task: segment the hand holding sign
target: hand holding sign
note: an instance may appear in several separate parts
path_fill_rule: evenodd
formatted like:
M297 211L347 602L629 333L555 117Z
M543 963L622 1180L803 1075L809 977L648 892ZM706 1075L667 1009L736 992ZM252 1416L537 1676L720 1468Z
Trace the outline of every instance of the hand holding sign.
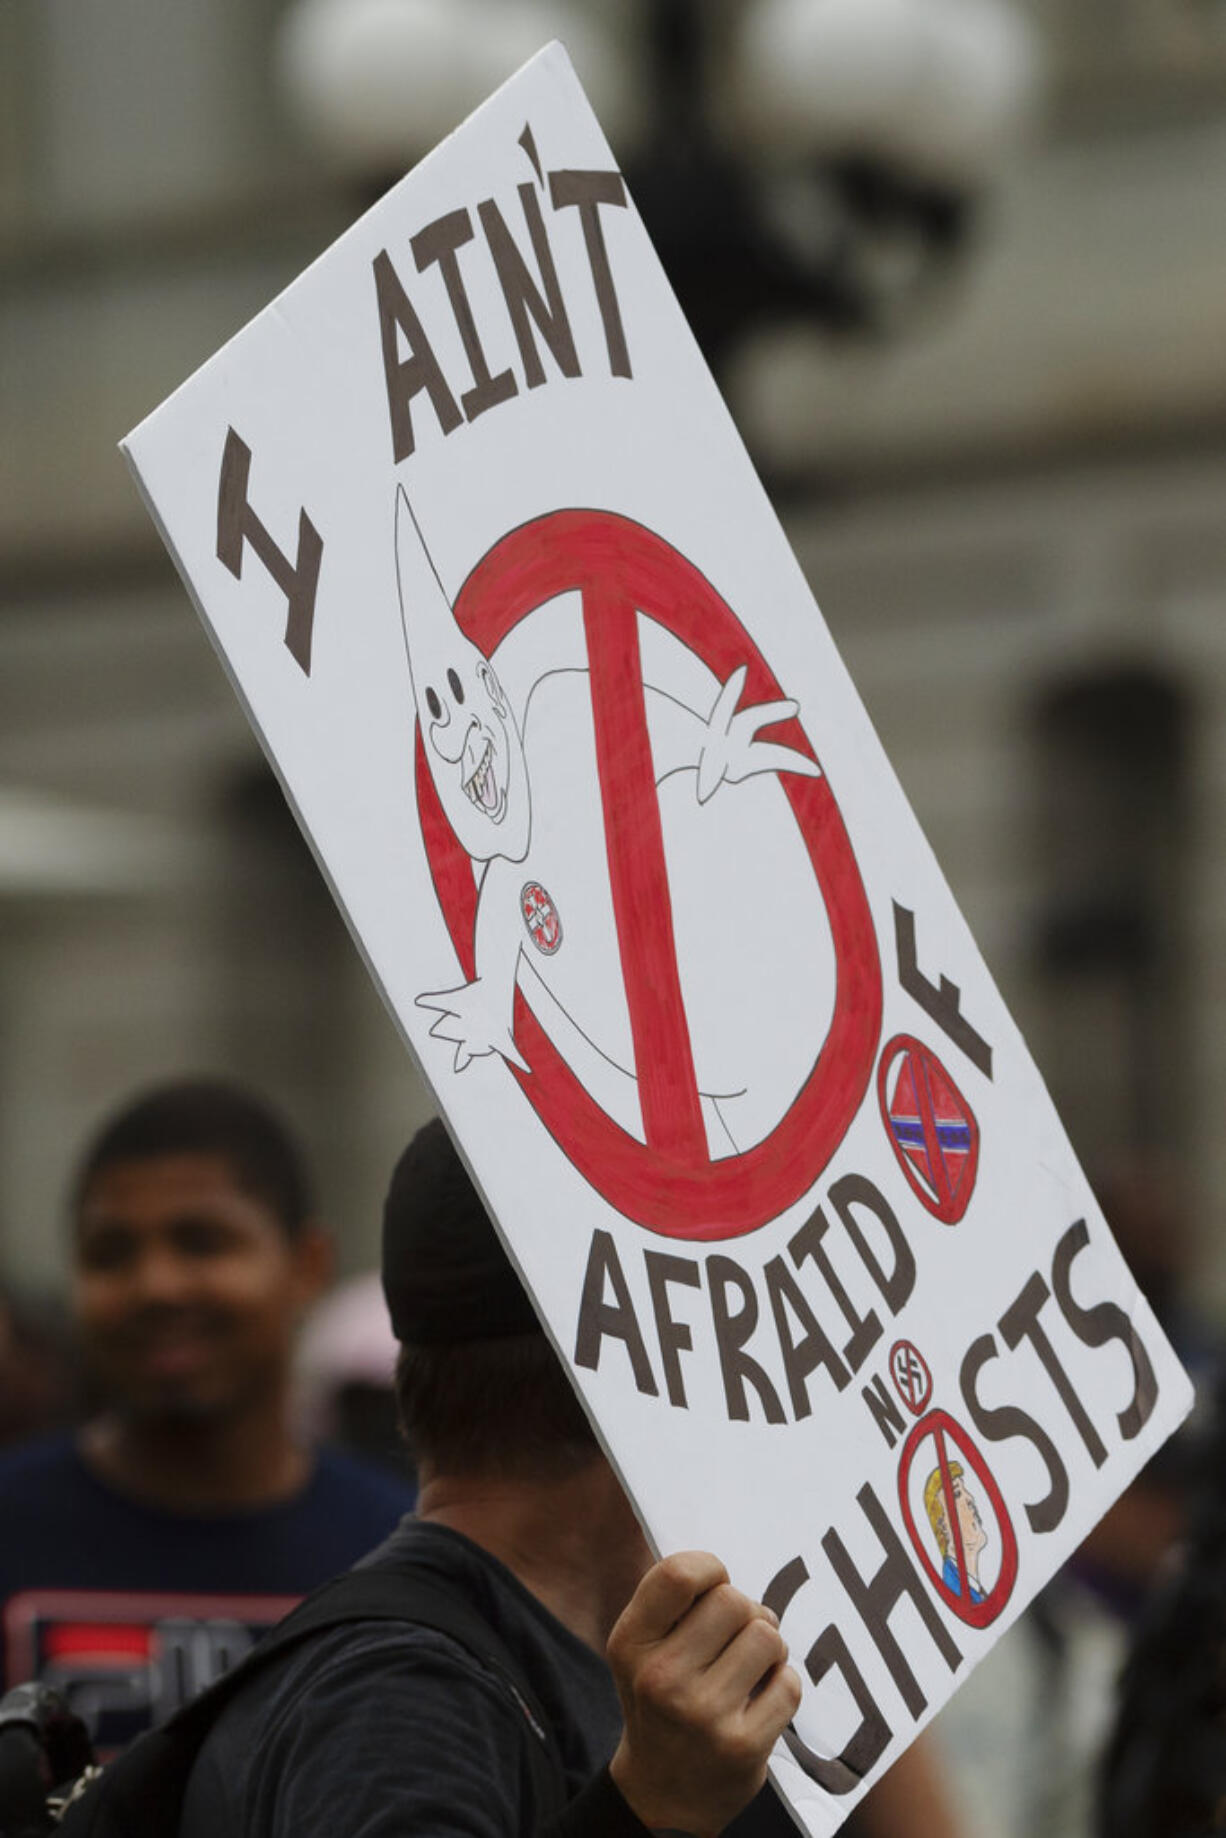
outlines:
M649 1827L682 1830L702 1838L720 1833L763 1786L771 1750L800 1705L801 1688L773 1613L732 1587L722 1562L707 1552L685 1552L668 1557L648 1571L609 1638L608 1656L623 1707L626 1728L609 1772L632 1810Z
M698 802L704 805L722 783L738 783L757 774L785 771L809 777L821 777L821 770L816 761L789 747L757 740L761 728L797 716L798 702L789 698L756 705L737 712L737 705L747 677L747 665L742 664L732 673L722 687L707 723L707 733L698 762L697 785Z

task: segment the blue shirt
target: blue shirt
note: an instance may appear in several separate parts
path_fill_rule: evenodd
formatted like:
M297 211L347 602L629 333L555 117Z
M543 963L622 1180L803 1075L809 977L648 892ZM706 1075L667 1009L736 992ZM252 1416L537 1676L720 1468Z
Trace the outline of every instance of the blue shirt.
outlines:
M414 1505L410 1483L331 1450L317 1452L309 1481L296 1496L270 1506L215 1514L182 1514L138 1502L113 1490L84 1463L70 1434L62 1434L0 1455L0 1608L5 1688L36 1676L62 1689L108 1754L166 1715L226 1670L300 1597L377 1545Z

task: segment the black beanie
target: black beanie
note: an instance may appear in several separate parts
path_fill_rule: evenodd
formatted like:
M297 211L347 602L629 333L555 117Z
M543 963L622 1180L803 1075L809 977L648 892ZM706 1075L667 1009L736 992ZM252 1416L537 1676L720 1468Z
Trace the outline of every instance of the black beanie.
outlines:
M395 1167L383 1209L382 1279L393 1330L399 1340L420 1345L440 1345L541 1331L536 1313L441 1119L435 1118L417 1133Z

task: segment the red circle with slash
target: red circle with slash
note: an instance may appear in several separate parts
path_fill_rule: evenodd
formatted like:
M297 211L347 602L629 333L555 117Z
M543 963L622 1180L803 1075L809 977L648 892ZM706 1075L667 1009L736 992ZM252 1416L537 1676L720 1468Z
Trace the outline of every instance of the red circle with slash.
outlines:
M930 1369L915 1344L907 1340L899 1340L892 1345L889 1355L889 1367L892 1380L900 1398L911 1414L918 1417L925 1409L932 1397L933 1383Z
M700 571L662 538L636 522L610 512L565 509L527 522L500 539L474 568L458 594L453 613L464 634L488 657L520 622L553 598L578 589L582 597L605 836L622 972L629 1010L645 1142L621 1129L587 1093L517 988L512 1033L532 1072L512 1069L530 1103L572 1164L619 1212L654 1232L677 1238L714 1242L755 1231L805 1195L825 1168L857 1112L871 1079L882 1014L881 972L871 912L845 827L826 778L779 774L825 902L834 949L837 981L833 1018L810 1074L786 1114L764 1140L741 1153L714 1159L709 1152L677 966L660 812L647 725L638 629L640 609L700 657L721 683L745 664L744 705L782 699L783 693L750 635ZM475 975L474 930L478 894L469 857L450 829L433 785L419 728L416 759L417 799L427 857L449 933L466 977ZM774 724L771 739L815 758L796 718Z
M937 1408L918 1421L912 1428L900 1456L898 1478L900 1507L911 1542L928 1578L942 1601L961 1621L975 1628L987 1627L1000 1615L1010 1598L1018 1570L1017 1539L1001 1491L984 1458L966 1430L944 1411ZM973 1598L960 1518L956 1508L950 1444L963 1459L964 1472L969 1471L990 1504L1001 1543L998 1574L992 1588L977 1601ZM953 1546L953 1559L958 1586L947 1580L929 1552L936 1538L926 1522L923 1535L917 1526L910 1494L910 1475L917 1453L931 1439L934 1445L934 1472L939 1471L946 1521Z
M979 1129L974 1114L944 1065L926 1045L909 1035L897 1035L887 1045L881 1055L877 1085L881 1114L897 1160L912 1190L928 1211L945 1224L956 1224L964 1217L974 1191L979 1155Z

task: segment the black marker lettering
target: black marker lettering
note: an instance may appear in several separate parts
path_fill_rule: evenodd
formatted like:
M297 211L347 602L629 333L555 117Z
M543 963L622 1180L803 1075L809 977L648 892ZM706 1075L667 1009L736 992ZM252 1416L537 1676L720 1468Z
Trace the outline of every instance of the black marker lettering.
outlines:
M805 1660L805 1670L816 1688L833 1668L839 1669L862 1720L838 1757L823 1757L808 1747L791 1725L784 1732L785 1742L801 1769L829 1793L842 1796L859 1786L888 1746L892 1733L871 1694L839 1630L830 1623L811 1646ZM810 1574L802 1559L798 1557L782 1568L763 1593L762 1601L782 1619L789 1605Z
M629 1357L637 1389L644 1395L657 1396L658 1392L625 1277L612 1235L598 1228L593 1234L582 1294L574 1358L577 1365L594 1371L598 1369L603 1339L610 1336L623 1342ZM616 1299L612 1304L604 1300L606 1277Z
M425 227L410 240L418 271L434 264L438 265L474 381L473 387L461 396L461 406L469 423L482 413L516 395L519 389L509 368L492 377L489 370L458 261L458 250L473 238L471 218L464 208L446 214Z
M882 1377L878 1374L870 1384L862 1388L862 1397L873 1419L885 1438L888 1447L893 1448L898 1438L905 1430L905 1422L894 1396L888 1389Z
M701 1271L697 1263L666 1253L646 1251L645 1259L668 1398L672 1405L684 1408L687 1404L679 1353L693 1349L691 1327L675 1320L672 1315L667 1290L668 1283L677 1283L693 1288L701 1288Z
M530 124L526 124L517 142L529 159L537 176L538 185L544 186L544 178L542 164Z
M761 1365L743 1350L758 1322L758 1304L752 1281L744 1270L729 1257L713 1254L706 1259L707 1278L728 1414L732 1421L748 1421L750 1416L746 1387L747 1380L757 1391L768 1423L786 1422L785 1412L772 1383ZM739 1292L742 1306L734 1315L729 1308L728 1295L733 1289Z
M763 1272L772 1309L794 1414L797 1420L807 1417L812 1409L806 1382L808 1376L820 1365L825 1366L838 1390L842 1391L849 1382L850 1376L792 1274L781 1257L774 1257L766 1264ZM794 1335L788 1313L789 1308L803 1331L799 1340Z
M420 321L385 250L375 256L373 264L377 295L385 377L392 437L393 459L398 464L414 452L415 444L410 408L413 397L425 389L444 436L462 425L463 419ZM410 356L401 359L399 342L401 334L407 342Z
M872 1579L862 1579L838 1533L832 1527L822 1540L823 1548L838 1578L877 1647L910 1713L918 1718L928 1702L889 1626L889 1619L902 1597L908 1597L951 1672L958 1670L962 1656L945 1627L939 1613L871 1486L865 1483L856 1496L886 1555Z
M570 379L580 375L580 367L538 198L530 182L517 187L544 290L544 296L533 279L494 199L487 199L477 207L513 328L529 389L545 383L545 373L532 331L534 321L562 374Z
M1071 1293L1070 1275L1073 1261L1090 1240L1085 1220L1078 1220L1062 1237L1056 1249L1052 1272L1052 1287L1058 1304L1070 1328L1085 1345L1098 1349L1113 1340L1121 1342L1129 1352L1134 1374L1134 1393L1131 1403L1116 1417L1124 1440L1133 1440L1149 1419L1157 1399L1158 1388L1153 1366L1131 1320L1117 1304L1105 1301L1087 1308L1077 1303Z
M1050 1483L1048 1494L1038 1501L1024 1504L1030 1527L1037 1533L1049 1533L1062 1522L1069 1501L1069 1484L1067 1471L1051 1439L1032 1417L1018 1407L1011 1405L988 1407L980 1401L977 1388L979 1376L984 1366L999 1355L994 1336L985 1333L972 1343L963 1360L959 1377L962 1394L975 1426L987 1441L998 1442L1019 1436L1031 1441L1046 1466Z
M555 210L574 206L578 208L598 305L605 334L611 373L616 376L632 377L632 370L599 211L601 205L626 206L625 188L619 172L560 170L549 173L551 202Z
M933 985L919 969L916 954L915 915L894 901L897 962L900 984L986 1077L992 1078L992 1049L960 1012L960 988L942 974L939 987Z
M843 1349L843 1357L853 1372L857 1371L883 1333L879 1319L872 1310L862 1317L857 1313L822 1245L822 1241L828 1229L828 1220L819 1206L789 1242L788 1249L794 1263L798 1268L805 1257L809 1257L817 1266L853 1332Z
M884 1197L869 1179L851 1172L834 1183L828 1196L865 1266L874 1279L892 1313L897 1315L910 1297L915 1286L916 1268L914 1256L897 1218ZM888 1275L882 1268L855 1218L853 1209L858 1205L866 1207L875 1214L885 1228L894 1254L894 1268Z
M310 675L314 612L324 542L304 509L300 510L297 556L292 565L252 508L248 496L252 452L231 426L226 437L219 477L217 516L217 557L237 579L241 579L245 542L250 546L287 599L288 611L284 643L304 674Z
M1068 1413L1096 1467L1101 1467L1106 1458L1107 1451L1037 1317L1051 1293L1040 1275L1034 1272L998 1324L1007 1346L1014 1350L1024 1337L1030 1341Z

